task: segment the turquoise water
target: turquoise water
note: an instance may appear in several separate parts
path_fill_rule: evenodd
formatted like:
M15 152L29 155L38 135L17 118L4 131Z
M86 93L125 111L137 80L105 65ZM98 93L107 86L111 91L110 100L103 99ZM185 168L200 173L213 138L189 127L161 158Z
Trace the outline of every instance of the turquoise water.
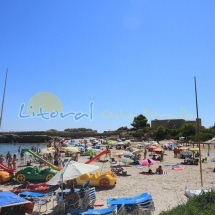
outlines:
M42 150L44 148L46 148L46 144L44 143L45 144L34 143L36 144L30 143L21 143L17 144L11 143L0 143L0 154L1 154L5 157L8 151L9 151L11 155L16 154L18 154L19 146L20 148L21 149L25 149L23 148L31 149L33 146L38 148Z

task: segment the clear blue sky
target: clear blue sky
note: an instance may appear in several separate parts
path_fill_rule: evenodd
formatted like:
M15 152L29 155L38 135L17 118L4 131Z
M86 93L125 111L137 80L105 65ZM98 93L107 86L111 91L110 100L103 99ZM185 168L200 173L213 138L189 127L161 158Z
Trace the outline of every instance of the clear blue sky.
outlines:
M215 0L188 0L157 0L151 1L147 0L69 0L61 1L51 0L41 1L24 0L20 1L2 0L0 4L0 94L2 96L5 72L7 68L9 70L1 131L47 130L52 128L60 130L83 127L95 129L99 131L113 130L123 126L130 126L135 115L144 114L149 122L154 119L183 118L189 120L195 120L196 116L194 82L194 75L197 79L199 114L205 127L213 126L215 121L214 81L215 77ZM48 92L55 95L60 101L63 113L87 113L93 109L93 117L84 117L76 121L73 114L65 118L53 117L49 120L31 116L26 118L19 117L20 108L23 103L26 107L33 96L42 92ZM93 101L93 108L88 108L91 101Z

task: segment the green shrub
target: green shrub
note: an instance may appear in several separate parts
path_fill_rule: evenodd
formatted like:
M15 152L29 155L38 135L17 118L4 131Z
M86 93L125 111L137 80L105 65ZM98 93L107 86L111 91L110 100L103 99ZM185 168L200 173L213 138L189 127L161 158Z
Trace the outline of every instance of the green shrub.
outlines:
M162 211L159 215L211 215L215 214L215 191L211 191L199 196L193 198L188 200L188 201L186 204L180 205L171 209L171 210L166 211Z

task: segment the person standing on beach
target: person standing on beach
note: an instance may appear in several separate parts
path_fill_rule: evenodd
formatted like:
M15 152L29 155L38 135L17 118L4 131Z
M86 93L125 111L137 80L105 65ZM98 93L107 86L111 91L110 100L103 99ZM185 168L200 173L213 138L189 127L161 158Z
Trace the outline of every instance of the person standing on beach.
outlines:
M17 162L16 154L14 154L13 157L12 161L12 165L13 169L16 169L16 160Z
M11 155L9 151L8 152L6 156L6 161L8 161L8 160Z
M147 155L147 149L145 147L144 154L144 159L146 159Z
M77 152L74 157L74 161L78 162L78 154L80 153Z
M1 156L0 154L0 164L3 164L4 159L2 154Z
M24 159L24 151L22 149L20 155L21 161L25 160Z
M7 163L8 161L8 168L12 168L13 159L10 153L8 156Z

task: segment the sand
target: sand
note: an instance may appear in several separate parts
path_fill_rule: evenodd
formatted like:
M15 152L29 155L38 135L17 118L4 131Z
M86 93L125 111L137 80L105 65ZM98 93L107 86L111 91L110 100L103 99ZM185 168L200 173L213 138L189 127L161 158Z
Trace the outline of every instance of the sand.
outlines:
M121 197L129 197L137 195L143 192L147 192L153 196L155 206L155 210L154 214L158 215L161 211L170 209L180 204L186 203L187 199L184 195L185 186L189 189L200 189L201 185L200 170L200 166L190 165L179 165L180 167L184 167L184 170L180 170L176 171L171 168L170 164L180 164L184 159L174 158L173 151L165 150L164 162L157 161L157 163L150 167L154 172L159 165L163 166L163 170L168 174L160 175L148 175L140 174L140 172L148 170L148 167L141 167L130 165L132 166L127 167L127 171L130 176L118 176L117 181L115 187L107 190L96 189L96 201L104 203L103 207L107 207L106 202L107 198L114 197L114 198ZM213 172L214 164L211 160L215 155L215 150L212 145L210 152L210 157L207 158L207 163L202 163L203 175L203 182L204 188L214 188L214 177L215 173ZM100 165L100 171L110 170L110 162L105 163L96 161L91 164ZM50 202L48 206L48 210L41 214L56 214L53 210L53 202ZM206 147L201 149L202 158L207 157L208 147L204 146ZM79 162L84 162L88 160L88 156L79 156ZM112 156L116 150L112 148ZM110 159L104 156L100 159ZM134 146L138 143L133 143ZM6 186L1 186L1 188L4 187L6 188ZM152 158L149 155L148 158ZM115 157L116 161L118 159ZM45 209L45 207L41 210Z

